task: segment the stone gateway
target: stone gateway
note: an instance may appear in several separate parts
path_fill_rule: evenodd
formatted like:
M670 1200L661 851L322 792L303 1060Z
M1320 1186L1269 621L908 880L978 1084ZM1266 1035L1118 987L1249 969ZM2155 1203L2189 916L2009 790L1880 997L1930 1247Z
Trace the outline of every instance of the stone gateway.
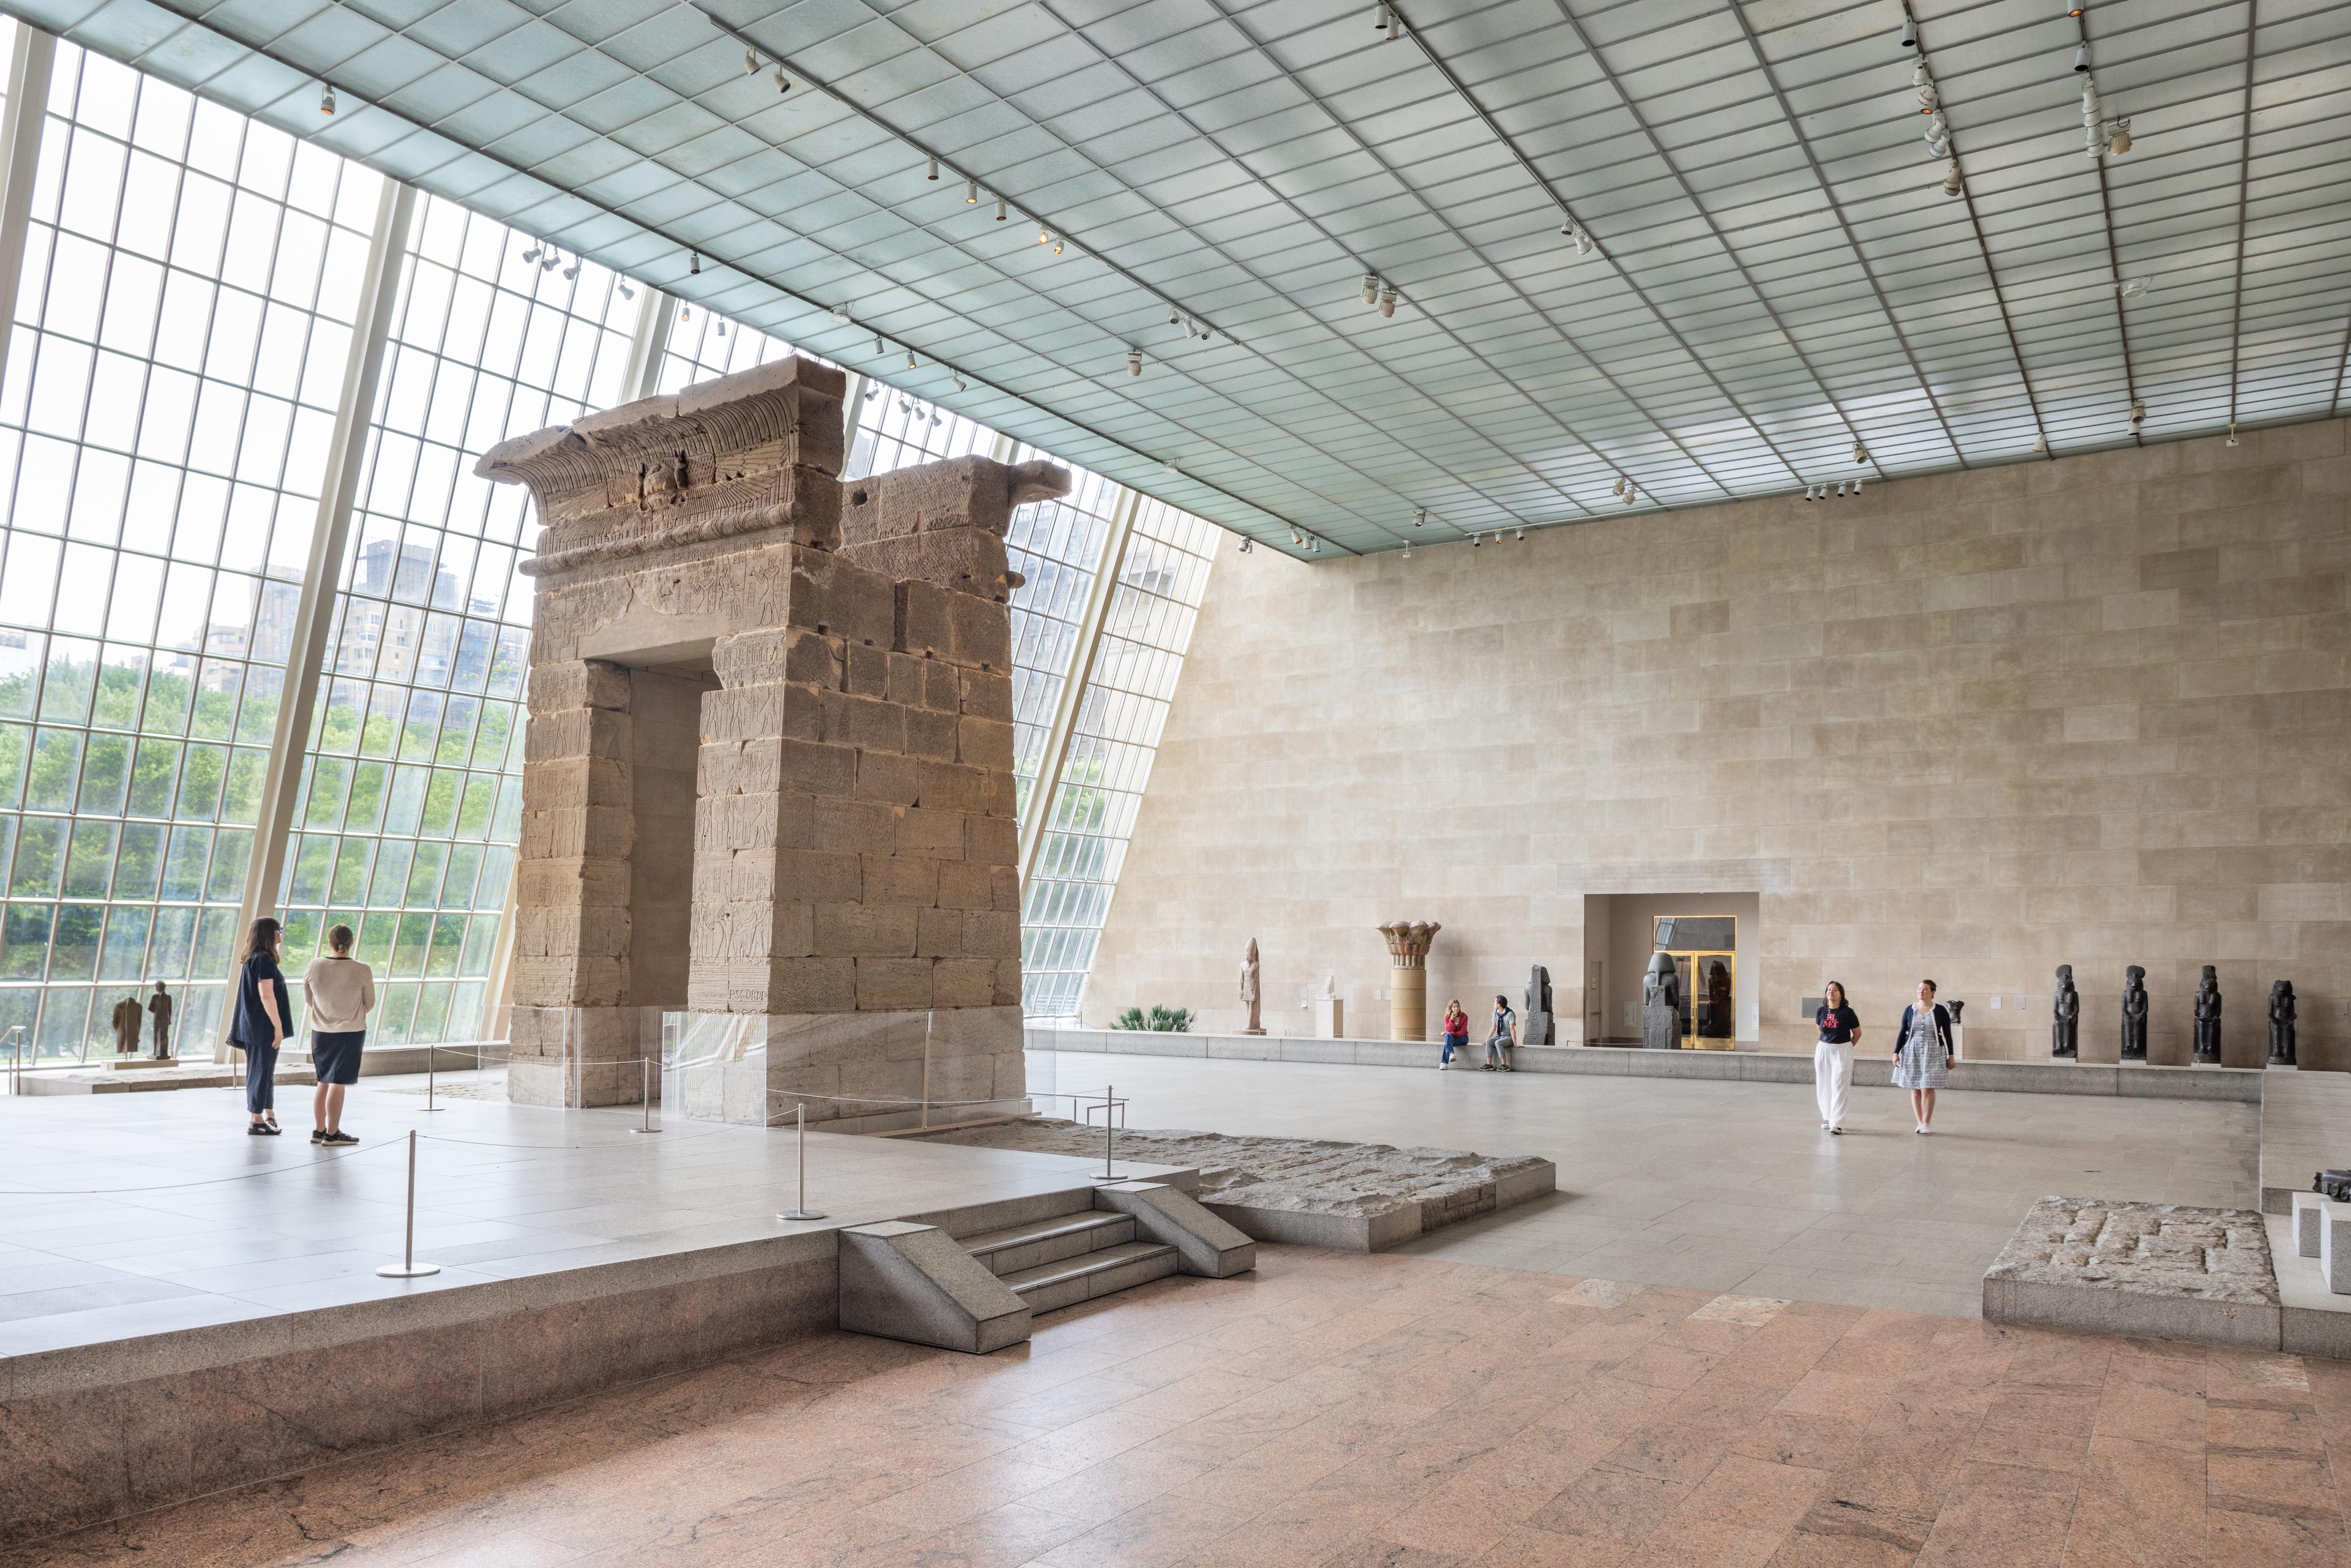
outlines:
M750 1123L893 1113L921 1100L970 1106L1019 1103L1024 1094L1006 530L1015 507L1068 492L1066 469L964 457L842 483L842 372L795 357L499 444L476 465L483 477L528 485L542 519L528 691L509 1093L535 1103L598 1104L637 1100L650 1058L663 1061L688 1113Z

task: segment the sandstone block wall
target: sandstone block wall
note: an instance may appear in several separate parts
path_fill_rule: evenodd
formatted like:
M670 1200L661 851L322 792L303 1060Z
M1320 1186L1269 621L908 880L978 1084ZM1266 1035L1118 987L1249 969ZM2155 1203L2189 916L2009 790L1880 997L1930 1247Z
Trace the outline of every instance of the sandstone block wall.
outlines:
M1387 957L1371 926L1402 910L1445 925L1429 962L1430 996L1518 994L1532 961L1551 967L1562 1039L1582 1038L1583 959L1606 957L1605 935L1584 929L1585 894L1755 893L1757 953L1740 959L1767 1049L1809 1048L1797 1003L1833 973L1882 1032L1925 974L1964 999L1971 1052L2043 1056L2054 966L2075 966L2085 1061L2114 1060L2124 966L2148 969L2153 1060L2186 1061L2197 966L2219 966L2230 1062L2260 1060L2271 980L2295 982L2305 1065L2351 1067L2351 452L2339 420L2018 465L1874 486L1858 498L1753 502L1547 530L1517 541L1305 565L1264 553L1227 557L1211 583L1085 997L1089 1024L1138 1003L1192 1006L1211 1031L1240 1025L1231 976L1249 938L1261 943L1268 1026L1304 1032L1297 991L1335 970L1353 1017L1377 1017Z
M1026 1091L1021 1054L1019 905L1005 528L1013 505L1067 489L1065 470L963 458L844 487L839 481L841 373L791 360L504 444L483 458L482 473L530 484L542 509L520 852L512 1093L590 1104L634 1098L645 1057L665 1053L689 1111L742 1120L786 1119L799 1098L813 1119L884 1112L900 1101L1018 1098Z

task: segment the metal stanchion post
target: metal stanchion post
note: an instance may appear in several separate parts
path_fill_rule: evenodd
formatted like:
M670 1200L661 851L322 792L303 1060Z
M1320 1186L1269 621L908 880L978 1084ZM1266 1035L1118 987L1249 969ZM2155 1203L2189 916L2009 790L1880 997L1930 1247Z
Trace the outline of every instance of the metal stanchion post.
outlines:
M643 1109L643 1124L635 1129L629 1129L632 1134L650 1134L659 1133L662 1129L653 1126L650 1121L650 1058L641 1058L641 1100Z
M1114 1179L1113 1129L1113 1106L1115 1090L1106 1082L1104 1099L1105 1123L1105 1166L1103 1176L1105 1180Z
M778 1214L778 1219L784 1221L808 1221L825 1218L824 1211L813 1210L807 1207L805 1186L805 1103L798 1103L796 1106L796 1150L798 1164L798 1193L797 1207Z
M427 1104L423 1109L428 1113L441 1110L436 1102L436 1089L437 1085L436 1070L438 1046L427 1044L428 1084Z
M408 1142L408 1178L403 1260L400 1265L381 1265L375 1271L380 1277L402 1279L429 1276L440 1272L440 1265L416 1263L413 1257L414 1207L416 1166L416 1132L412 1128Z

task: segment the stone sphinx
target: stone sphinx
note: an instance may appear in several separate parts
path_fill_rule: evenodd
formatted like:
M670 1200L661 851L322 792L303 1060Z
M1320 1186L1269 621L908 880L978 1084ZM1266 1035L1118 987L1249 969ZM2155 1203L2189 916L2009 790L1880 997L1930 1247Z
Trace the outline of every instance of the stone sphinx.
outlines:
M2296 1032L2297 1004L2292 982L2281 979L2273 983L2269 1004L2270 1035L2269 1064L2274 1066L2297 1066Z
M586 1105L637 1100L643 1059L660 1055L688 1113L757 1123L899 1113L915 1102L1025 1105L1011 698L1007 531L1014 507L1068 491L1066 470L967 457L842 482L842 372L794 357L499 444L475 465L483 477L528 486L545 528L524 571L537 580L517 880L510 1093L519 1100Z
M1671 955L1664 952L1655 953L1644 978L1643 1047L1653 1050L1680 1049L1682 1043L1680 988L1677 971Z
M2078 1023L2080 1013L2080 997L2074 981L2071 965L2060 964L2055 970L2057 985L2053 1003L2052 1057L2075 1060L2078 1056Z
M2199 987L2194 998L2194 1061L2199 1064L2219 1064L2222 1059L2222 997L2218 988L2215 966L2202 966Z
M2119 1055L2121 1061L2146 1061L2147 1049L2147 1028L2148 1010L2148 995L2144 986L2145 968L2138 966L2127 966L2126 973L2126 986L2122 998Z

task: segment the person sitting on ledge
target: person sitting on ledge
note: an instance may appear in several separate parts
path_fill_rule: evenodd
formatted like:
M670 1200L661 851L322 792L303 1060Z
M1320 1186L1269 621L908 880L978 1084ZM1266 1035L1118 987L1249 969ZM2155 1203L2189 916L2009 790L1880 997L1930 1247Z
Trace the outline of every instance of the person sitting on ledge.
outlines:
M1448 1070L1456 1051L1466 1051L1468 1022L1466 1012L1458 998L1448 1001L1442 1026L1442 1045L1439 1066L1440 1071Z
M1492 1030L1485 1042L1487 1060L1481 1071L1514 1071L1510 1051L1514 1043L1516 1015L1510 1006L1506 996L1499 995L1495 998L1495 1009Z

